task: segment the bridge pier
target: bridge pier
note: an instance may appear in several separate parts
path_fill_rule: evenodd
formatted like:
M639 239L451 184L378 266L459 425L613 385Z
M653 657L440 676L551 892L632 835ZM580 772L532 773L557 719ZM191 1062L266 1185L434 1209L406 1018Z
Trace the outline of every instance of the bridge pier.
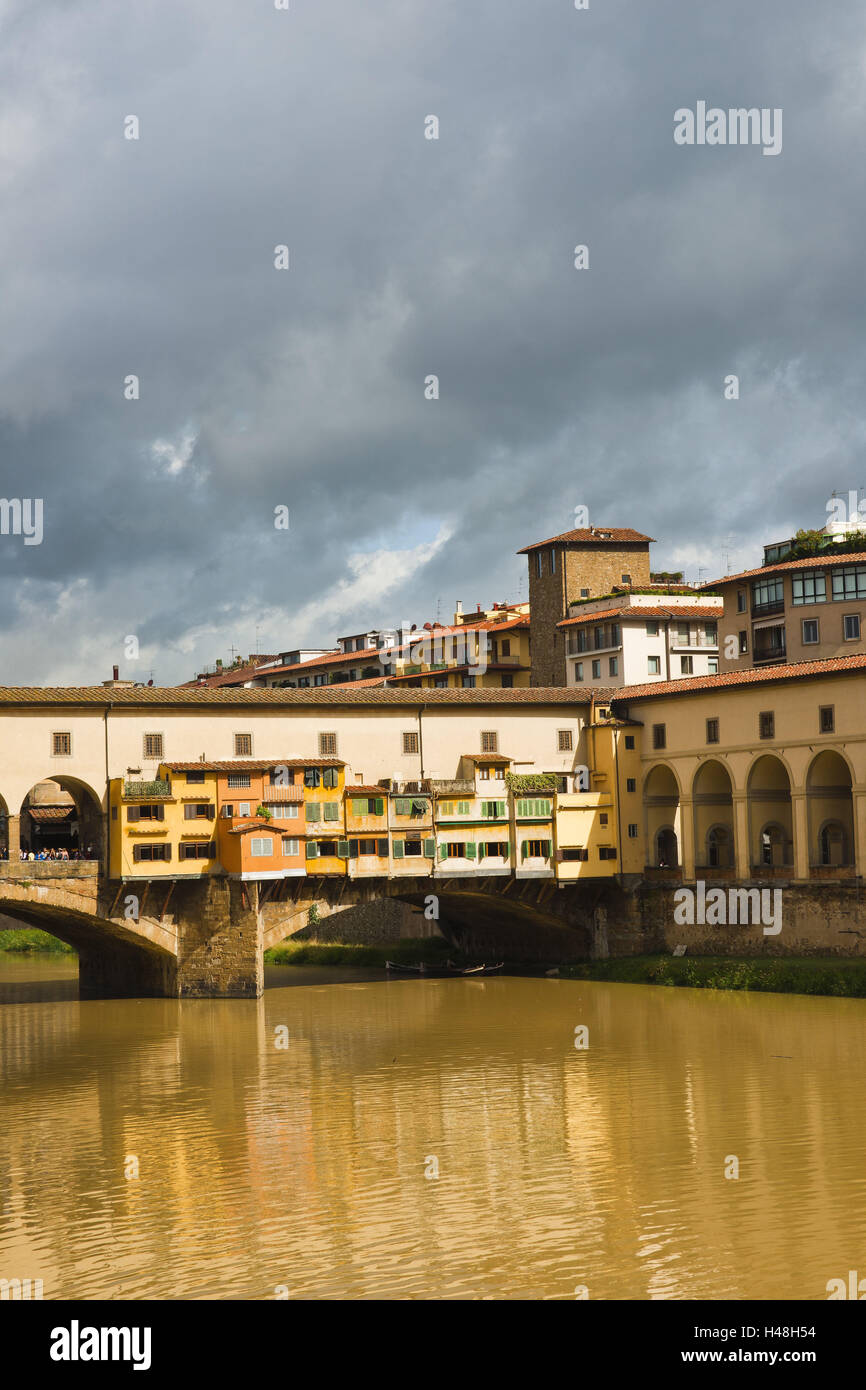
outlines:
M263 934L258 902L258 884L214 877L205 880L188 900L178 924L177 986L175 991L181 998L260 998L264 990Z

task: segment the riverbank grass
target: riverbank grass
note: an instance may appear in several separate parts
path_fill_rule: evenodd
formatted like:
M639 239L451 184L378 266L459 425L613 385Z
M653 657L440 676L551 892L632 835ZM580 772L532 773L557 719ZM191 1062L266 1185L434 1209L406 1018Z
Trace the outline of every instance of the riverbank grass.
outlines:
M564 978L730 990L866 998L866 960L810 957L783 957L761 958L645 955L567 964L560 967L560 976Z
M76 955L72 948L58 939L38 929L14 929L0 931L0 952L33 952L70 955Z
M450 956L457 958L458 952L443 939L435 938L407 938L382 946L337 943L285 942L265 952L265 964L299 965L384 966L388 959L403 964L417 964L422 961L432 964L443 962Z

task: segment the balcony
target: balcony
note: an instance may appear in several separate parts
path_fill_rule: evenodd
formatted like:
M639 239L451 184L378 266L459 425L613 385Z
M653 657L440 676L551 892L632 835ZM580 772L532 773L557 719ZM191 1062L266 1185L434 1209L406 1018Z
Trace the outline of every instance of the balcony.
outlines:
M149 781L125 782L123 788L123 799L158 798L166 798L171 797L171 781Z
M753 665L764 664L779 664L786 661L786 645L783 641L781 644L772 646L762 645L753 649Z
M430 784L433 792L438 794L456 796L463 798L476 796L476 787L473 779L432 779Z
M785 603L784 598L779 600L774 600L762 603L753 603L751 611L752 618L759 618L784 613L785 609Z

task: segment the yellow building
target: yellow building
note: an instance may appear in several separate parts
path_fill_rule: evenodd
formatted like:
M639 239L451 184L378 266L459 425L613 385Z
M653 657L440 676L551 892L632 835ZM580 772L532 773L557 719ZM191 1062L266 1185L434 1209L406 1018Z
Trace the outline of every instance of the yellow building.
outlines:
M609 877L642 873L645 861L645 842L641 795L641 775L640 724L614 715L608 704L601 702L593 705L586 735L588 764L577 779L578 786L573 792L558 792L556 798L556 877L562 882L585 878Z
M198 878L219 868L216 830L217 800L217 775L215 771L193 770L173 775L163 764L152 781L131 781L116 777L109 781L109 842L110 876L119 879L160 879Z

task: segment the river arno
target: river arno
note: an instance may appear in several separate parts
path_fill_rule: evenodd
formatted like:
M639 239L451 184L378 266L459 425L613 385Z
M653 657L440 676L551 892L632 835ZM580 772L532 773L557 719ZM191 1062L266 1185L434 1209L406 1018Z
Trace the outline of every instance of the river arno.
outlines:
M261 1003L165 1000L77 1002L74 963L7 956L0 960L0 1277L43 1278L45 1298L271 1299L282 1285L293 1299L573 1299L579 1285L594 1299L825 1299L827 1281L866 1267L866 1001L731 993L538 979L346 981L332 971L273 968ZM588 1050L574 1048L575 1027L589 1027ZM739 1180L724 1178L729 1155L739 1159ZM288 1048L277 1048L280 1028L288 1028Z

